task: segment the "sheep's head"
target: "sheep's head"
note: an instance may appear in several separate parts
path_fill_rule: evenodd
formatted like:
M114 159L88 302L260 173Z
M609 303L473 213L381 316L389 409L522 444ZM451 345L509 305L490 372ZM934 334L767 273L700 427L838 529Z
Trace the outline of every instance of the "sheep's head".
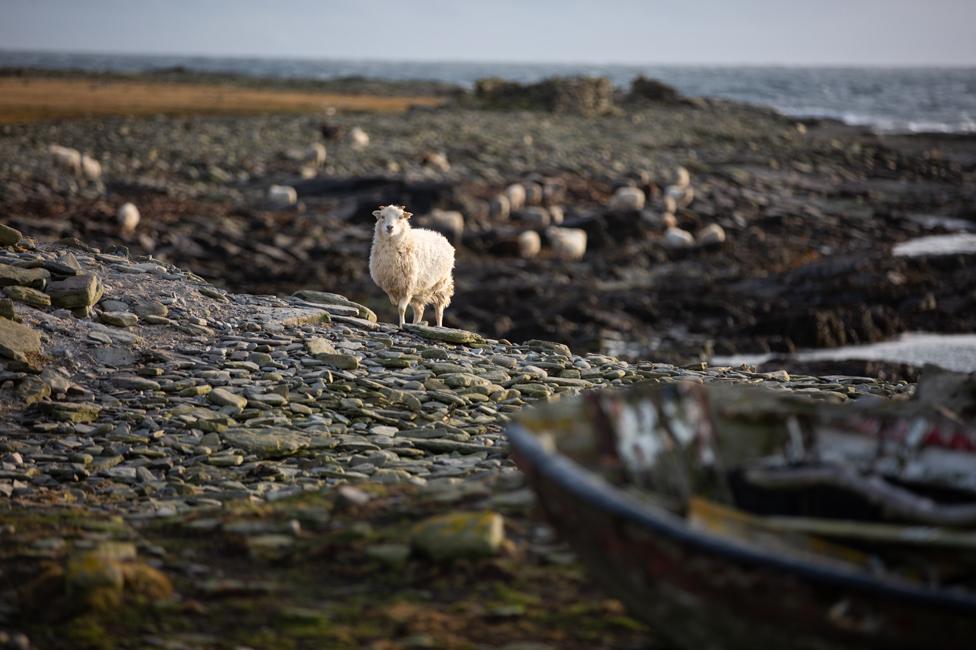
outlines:
M401 236L409 227L408 221L413 213L406 212L403 206L388 205L382 206L377 210L373 211L373 216L377 219L376 226L377 232L382 235L394 238Z

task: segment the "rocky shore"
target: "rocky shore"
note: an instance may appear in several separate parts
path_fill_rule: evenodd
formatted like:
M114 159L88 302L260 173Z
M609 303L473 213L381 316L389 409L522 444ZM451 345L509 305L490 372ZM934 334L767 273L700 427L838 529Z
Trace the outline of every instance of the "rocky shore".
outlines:
M914 385L854 377L811 377L733 368L680 367L647 361L631 363L597 353L575 354L564 344L537 339L515 343L460 329L411 326L401 330L380 320L370 308L338 295L307 288L287 297L231 293L158 258L105 252L74 240L42 245L6 226L0 230L0 356L0 646L24 648L254 648L329 647L418 648L639 648L653 642L654 634L593 588L571 554L531 514L533 499L506 454L502 425L528 404L646 381L736 382L758 384L832 401L911 395Z
M365 273L372 211L380 203L407 203L422 223L446 230L459 246L456 300L446 316L450 325L516 340L543 338L570 344L577 350L685 364L723 355L790 351L882 341L905 331L968 332L976 330L976 280L971 272L972 253L911 257L892 256L893 246L918 237L974 229L976 139L968 136L880 135L828 121L795 121L764 109L708 99L685 100L645 80L626 98L601 84L544 84L526 89L496 83L437 108L424 107L397 114L329 112L314 115L118 118L1 127L0 136L0 206L6 222L48 242L74 236L108 250L117 245L184 267L229 290L286 295L306 286L343 293L383 314L389 309ZM103 172L96 181L79 180L52 166L46 149L51 143L72 147L100 161ZM589 239L582 259L560 260L547 227L582 228ZM666 199L679 167L687 168L693 193L671 213ZM610 209L613 192L624 186L638 188L648 200L638 209ZM669 224L693 236L705 227L721 229L721 240L688 246L668 234ZM143 218L131 235L120 232L115 213L125 201L137 205ZM275 204L267 198L273 184L295 188L295 204ZM528 231L541 245L538 255L521 248L518 238ZM506 193L514 185L521 186L526 205L513 209ZM322 164L306 155L311 145L325 146ZM514 95L518 111L497 106Z

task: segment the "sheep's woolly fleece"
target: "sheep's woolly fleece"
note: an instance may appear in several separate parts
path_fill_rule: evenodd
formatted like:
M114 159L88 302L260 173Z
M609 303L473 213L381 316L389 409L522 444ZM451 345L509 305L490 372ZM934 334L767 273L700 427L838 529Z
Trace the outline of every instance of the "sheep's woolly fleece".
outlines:
M440 314L450 302L454 287L452 274L454 265L454 249L444 236L431 230L411 228L408 221L409 214L400 206L385 206L373 213L377 217L369 265L372 279L401 311L409 304L416 308L434 304ZM388 227L392 227L393 232L388 232Z

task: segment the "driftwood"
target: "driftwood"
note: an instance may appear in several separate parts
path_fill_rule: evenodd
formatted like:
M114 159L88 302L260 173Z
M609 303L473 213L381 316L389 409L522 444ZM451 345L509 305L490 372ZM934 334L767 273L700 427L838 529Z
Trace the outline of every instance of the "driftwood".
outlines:
M882 507L888 514L927 525L959 528L976 526L976 504L943 505L905 489L892 485L879 476L862 475L847 467L833 466L765 469L750 469L745 472L745 479L754 485L770 489L798 489L816 487L832 487L853 492L873 504Z

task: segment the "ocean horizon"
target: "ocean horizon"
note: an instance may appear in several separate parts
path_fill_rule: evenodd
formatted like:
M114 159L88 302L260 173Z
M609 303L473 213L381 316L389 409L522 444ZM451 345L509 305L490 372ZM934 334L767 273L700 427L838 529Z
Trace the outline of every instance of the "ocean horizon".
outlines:
M656 78L693 97L716 97L769 107L794 117L831 118L883 132L976 133L976 67L824 66L739 64L653 64L535 63L455 61L451 62L324 59L280 57L208 56L0 50L0 67L47 69L72 69L90 72L143 73L175 68L207 73L227 73L270 78L326 80L347 77L363 77L396 81L422 80L444 82L470 88L478 78L500 77L526 83L553 76L587 75L608 77L616 86L625 87L638 75Z

